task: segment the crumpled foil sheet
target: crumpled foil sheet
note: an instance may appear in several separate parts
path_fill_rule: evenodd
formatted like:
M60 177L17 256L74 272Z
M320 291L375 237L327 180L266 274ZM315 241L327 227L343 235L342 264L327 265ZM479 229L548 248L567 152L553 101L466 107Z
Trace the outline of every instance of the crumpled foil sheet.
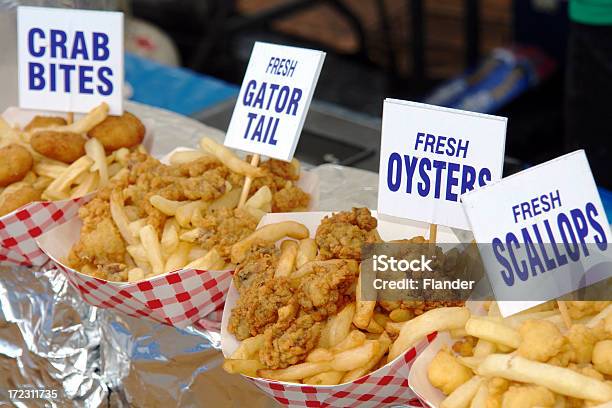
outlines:
M0 266L0 406L41 407L207 407L227 406L256 408L279 406L239 376L226 374L222 369L219 333L192 328L181 330L90 306L82 302L76 292L59 271L49 265L40 268ZM332 165L323 165L312 170L319 175L321 195L320 210L341 210L356 206L376 207L377 175L371 172ZM221 141L224 134L195 121L166 111L128 102L126 108L140 117L154 132L153 154L158 157L178 146L196 146L201 136L207 135ZM11 400L9 390L16 389L56 390L57 398L43 399Z

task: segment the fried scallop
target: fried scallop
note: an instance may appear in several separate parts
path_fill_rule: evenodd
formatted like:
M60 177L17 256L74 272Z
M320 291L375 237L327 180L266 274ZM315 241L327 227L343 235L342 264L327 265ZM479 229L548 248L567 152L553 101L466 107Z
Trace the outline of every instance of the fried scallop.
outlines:
M11 144L0 149L0 187L4 187L12 183L22 180L31 169L33 165L33 159L31 154L25 147L15 144Z
M63 126L67 124L66 120L62 117L50 116L46 116L36 115L28 124L23 130L28 131L35 129L44 128L54 126Z
M80 134L68 132L40 131L34 134L31 139L32 148L43 156L69 164L75 161L86 154L84 146L86 141Z
M33 186L26 184L9 193L2 194L0 197L0 216L7 214L31 202L37 201L41 199L42 191L33 187Z
M145 126L136 116L126 111L120 116L109 116L103 121L88 132L88 136L92 138L97 138L103 145L108 153L119 149L123 147L129 148L134 147L141 143L145 134Z

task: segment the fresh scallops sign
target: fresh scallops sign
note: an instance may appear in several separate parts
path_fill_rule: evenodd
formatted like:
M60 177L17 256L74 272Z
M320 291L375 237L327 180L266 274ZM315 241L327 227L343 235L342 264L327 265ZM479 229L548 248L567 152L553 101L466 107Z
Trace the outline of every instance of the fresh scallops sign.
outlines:
M225 140L226 146L286 161L291 160L298 142L324 59L325 53L319 51L257 42L254 46Z

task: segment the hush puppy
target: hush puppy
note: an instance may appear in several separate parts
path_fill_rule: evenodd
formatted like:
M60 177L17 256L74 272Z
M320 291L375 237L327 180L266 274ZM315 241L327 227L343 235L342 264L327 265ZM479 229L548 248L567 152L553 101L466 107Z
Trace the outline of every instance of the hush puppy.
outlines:
M42 131L37 133L32 136L31 141L32 148L43 156L69 164L77 160L85 154L84 146L86 141L80 134L67 132Z
M48 127L53 126L62 126L67 124L66 120L62 117L44 116L37 115L32 119L24 129L25 131L29 131L35 129Z
M22 180L31 169L33 165L33 159L31 154L25 147L15 144L11 144L0 149L0 187L4 187L12 183Z
M106 152L110 153L123 147L130 148L136 146L142 142L145 134L145 127L137 117L126 111L122 116L109 116L103 121L88 132L88 136L92 138L97 138L105 148Z

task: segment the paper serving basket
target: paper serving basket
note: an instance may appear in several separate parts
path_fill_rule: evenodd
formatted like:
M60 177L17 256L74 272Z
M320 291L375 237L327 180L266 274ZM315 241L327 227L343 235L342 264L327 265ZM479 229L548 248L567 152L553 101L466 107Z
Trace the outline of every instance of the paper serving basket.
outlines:
M141 281L128 283L107 281L95 278L70 268L62 263L70 249L79 238L82 223L78 216L38 237L37 241L40 248L66 276L73 287L79 291L84 301L94 306L112 309L132 316L145 318L181 328L187 327L193 324L209 329L214 329L214 313L211 321L203 318L222 307L231 280L233 270L212 271L193 269L183 269L159 275ZM297 185L312 196L311 205L317 205L319 184L317 175L303 171Z
M433 332L418 344L379 369L350 383L328 386L305 385L244 376L262 391L283 405L294 407L371 407L405 405L418 407L422 406L415 393L410 389L408 380L412 365L416 359L436 336ZM400 224L379 220L378 231L385 241L396 239L409 238L419 235L428 236L428 224L414 222ZM231 312L237 302L239 294L232 282L229 289L222 318L221 331L221 345L224 356L229 357L239 345L239 341L227 330ZM276 222L292 220L302 223L308 227L313 238L317 227L324 216L332 213L326 212L268 214L261 220L259 227ZM451 230L445 227L438 227L438 241L450 243L459 242Z
M79 198L54 201L40 201L27 204L0 218L0 265L6 263L30 266L40 266L46 263L49 258L40 249L35 241L37 237L76 216L81 205L87 202L93 197L93 193ZM23 127L29 123L36 115L44 115L65 116L65 114L54 112L27 110L11 107L2 113L2 117L9 125ZM143 141L143 144L148 151L152 141L152 133L145 121L147 132ZM82 115L76 114L77 119Z

